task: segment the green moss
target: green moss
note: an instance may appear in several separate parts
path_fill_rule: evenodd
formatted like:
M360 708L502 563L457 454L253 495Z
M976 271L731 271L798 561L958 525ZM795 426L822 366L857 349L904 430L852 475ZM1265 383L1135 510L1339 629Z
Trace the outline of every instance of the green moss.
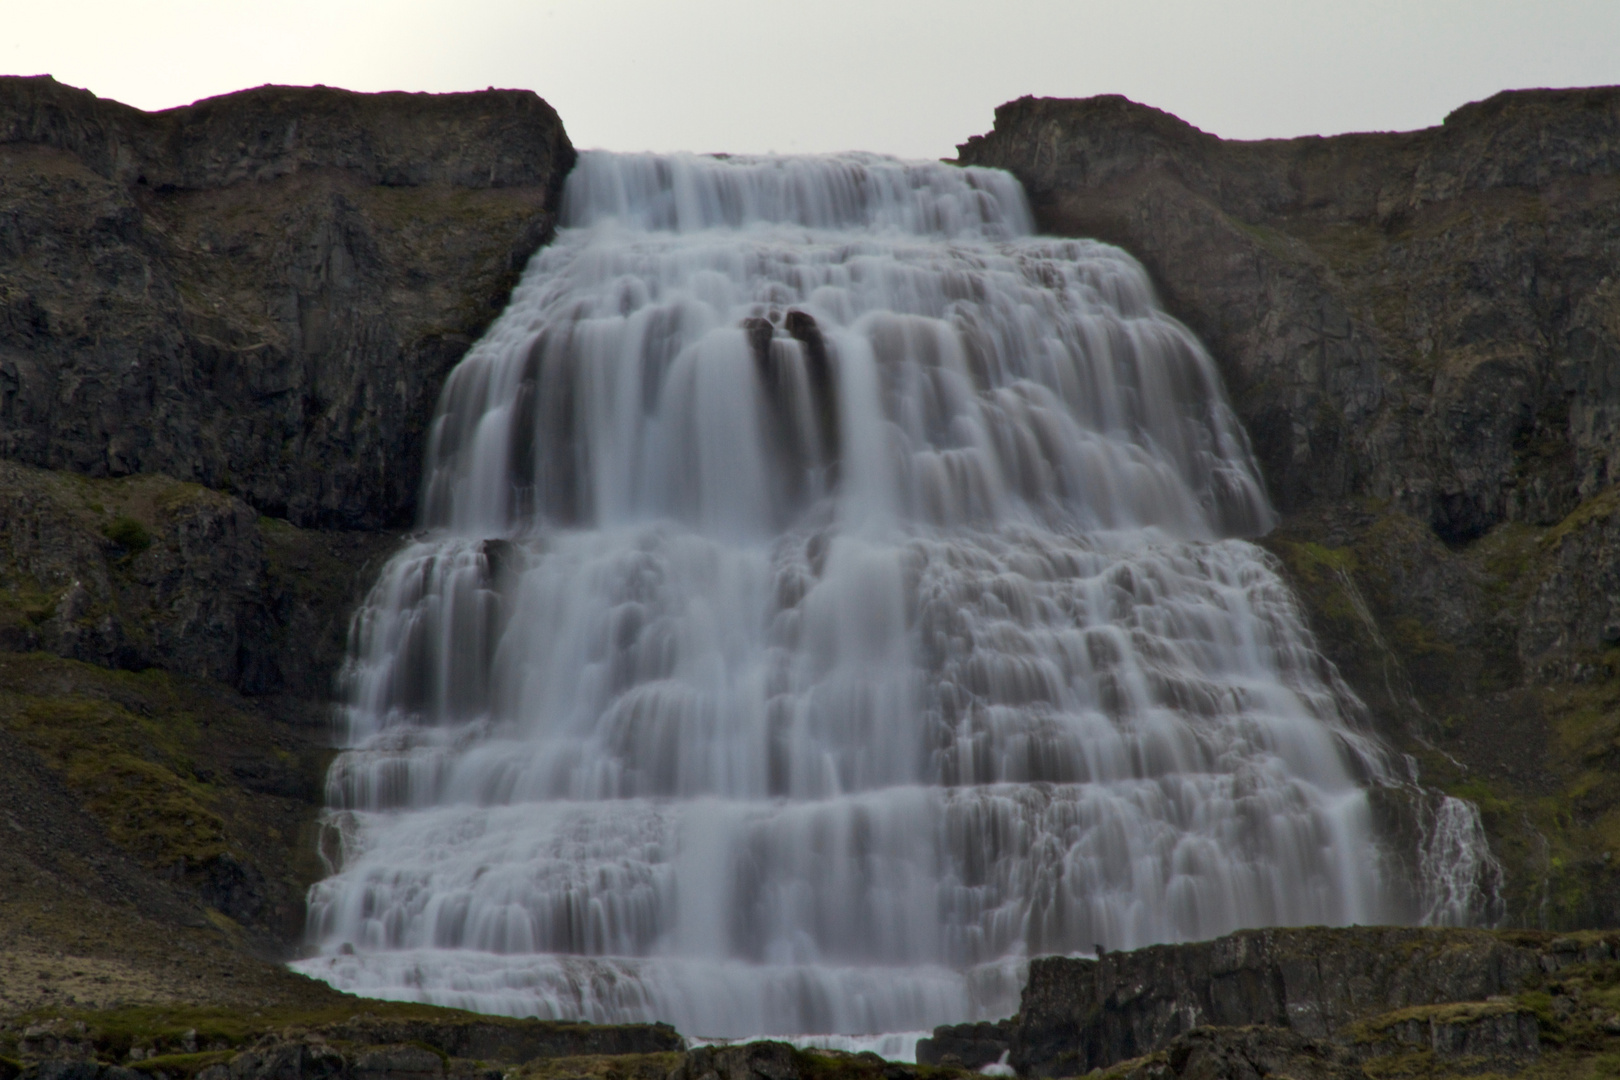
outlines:
M680 1062L681 1054L677 1052L647 1054L589 1055L536 1059L507 1072L507 1076L529 1080L664 1080Z
M166 1078L190 1078L210 1066L226 1064L233 1055L229 1050L162 1055L148 1058L141 1061L130 1063L129 1067L144 1074Z
M1293 248L1296 242L1288 234L1266 225L1250 223L1228 214L1226 220L1244 234L1278 258L1290 261L1297 261L1298 257Z
M1352 1025L1350 1032L1353 1041L1365 1043L1378 1041L1388 1037L1390 1030L1399 1025L1413 1022L1430 1024L1465 1025L1484 1019L1521 1011L1534 1012L1531 1007L1507 1002L1453 1002L1448 1003L1407 1007L1379 1015Z
M1441 639L1429 625L1413 617L1399 617L1393 621L1393 644L1403 658L1456 655L1455 647Z
M1554 549L1568 536L1591 525L1607 523L1620 509L1620 487L1611 487L1598 495L1586 500L1556 525L1546 532L1540 541L1545 548Z
M166 715L162 724L105 699L71 694L58 697L23 696L13 701L4 718L8 727L27 742L81 795L87 808L101 821L111 840L155 866L165 868L184 858L190 864L206 863L226 850L223 820L214 808L211 789L196 778L184 744L195 736L194 721L185 716Z
M1520 813L1521 807L1517 800L1505 796L1488 783L1478 778L1472 778L1462 782L1447 785L1447 793L1475 804L1483 816L1501 818Z
M156 496L154 503L155 508L162 513L170 514L201 502L225 502L227 497L199 484L186 482L172 483Z
M58 598L56 594L29 588L17 589L13 597L16 608L28 623L37 625L50 619L55 614Z
M841 1053L809 1049L793 1051L798 1075L806 1080L884 1080L885 1071L892 1068L892 1063L871 1052L855 1053ZM941 1077L955 1077L965 1075L963 1070L939 1066L917 1065L911 1067L918 1078Z
M1283 560L1297 586L1308 595L1312 608L1320 615L1339 623L1359 624L1361 620L1354 598L1350 593L1352 576L1359 569L1359 559L1354 551L1345 547L1329 547L1310 541L1278 540L1270 546Z
M121 515L116 517L102 529L103 535L123 549L130 557L148 549L152 542L150 534L144 525L132 516Z

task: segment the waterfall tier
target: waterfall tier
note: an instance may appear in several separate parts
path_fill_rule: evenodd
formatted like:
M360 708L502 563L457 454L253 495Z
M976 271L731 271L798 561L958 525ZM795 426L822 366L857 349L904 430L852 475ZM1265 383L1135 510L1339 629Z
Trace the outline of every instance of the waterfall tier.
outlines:
M429 442L420 536L391 561L356 621L348 675L348 745L328 777L334 872L310 894L316 955L297 966L346 989L510 1013L603 1020L665 1019L692 1035L904 1031L1014 1011L1024 957L1211 937L1245 925L1400 921L1422 914L1393 869L1406 856L1378 838L1369 791L1398 782L1385 751L1357 728L1355 703L1320 656L1270 558L1246 540L1273 522L1246 440L1200 343L1158 308L1139 265L1102 243L1033 238L1022 192L1005 173L871 158L727 159L586 154L569 180L558 239L535 257L507 310L449 378ZM1472 810L1450 807L1435 920L1467 918L1480 849Z

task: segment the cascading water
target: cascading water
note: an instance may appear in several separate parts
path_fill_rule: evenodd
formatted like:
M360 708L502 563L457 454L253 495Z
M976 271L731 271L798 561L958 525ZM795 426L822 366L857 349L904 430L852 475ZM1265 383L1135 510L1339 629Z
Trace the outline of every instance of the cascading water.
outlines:
M349 744L329 775L329 820L341 848L309 903L318 954L297 966L348 990L518 1014L605 1020L662 1019L693 1035L902 1031L1014 1011L1024 956L1208 937L1249 925L1468 918L1472 870L1433 876L1450 894L1413 899L1377 838L1368 790L1401 782L1353 720L1355 704L1319 655L1269 557L1246 541L1273 520L1246 442L1201 345L1157 308L1138 264L1106 244L1033 238L1022 191L1005 173L873 158L727 159L589 154L570 176L558 238L535 258L505 313L450 377L430 439L421 536L392 560L356 622L349 676ZM1489 861L1459 804L1442 849Z

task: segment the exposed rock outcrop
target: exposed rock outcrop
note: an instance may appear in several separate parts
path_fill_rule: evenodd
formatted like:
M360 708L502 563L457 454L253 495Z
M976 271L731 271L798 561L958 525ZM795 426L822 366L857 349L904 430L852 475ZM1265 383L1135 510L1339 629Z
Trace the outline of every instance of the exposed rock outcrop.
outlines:
M14 1038L18 1058L14 1070L29 1080L166 1080L179 1077L215 1080L498 1080L511 1068L559 1059L572 1063L604 1057L624 1063L653 1063L660 1080L680 1058L685 1043L667 1025L595 1025L548 1021L488 1018L429 1007L383 1006L383 1017L370 1010L333 1023L311 1024L309 1015L290 1014L280 1022L203 1012L195 1025L179 1031L186 1015L172 1019L161 1014L116 1013L27 1024Z
M27 1080L501 1080L915 1080L922 1076L945 1078L967 1075L960 1070L922 1068L884 1060L870 1053L804 1050L776 1041L686 1048L681 1036L664 1024L601 1025L478 1017L432 1007L369 1003L396 1015L381 1017L369 1011L335 1023L311 1024L294 1013L291 1023L206 1014L203 1023L180 1031L185 1016L117 1013L28 1023L9 1037L19 1058L0 1057L0 1077ZM7 1029L0 1025L0 1047L6 1042Z
M398 540L392 535L356 531L304 530L261 516L239 498L157 474L99 481L0 461L0 648L18 652L39 650L112 668L159 667L178 674L216 680L248 694L284 693L315 702L328 698L343 652L349 615L369 584L369 574Z
M1010 1055L1015 1024L1010 1018L999 1021L958 1024L936 1028L932 1037L919 1040L916 1051L918 1061L925 1064L948 1065L974 1069L1001 1062Z
M424 430L445 374L501 307L526 260L550 233L573 150L553 110L531 92L366 95L325 88L264 87L150 115L43 78L0 78L0 650L0 733L77 809L57 822L73 850L122 852L151 927L125 912L137 941L220 916L240 946L276 954L299 937L303 891L320 871L315 839L335 674L343 656L349 617L398 535L379 531L412 519ZM74 924L104 922L96 894L77 895L96 873L68 873L24 844L14 852L38 911L13 904L0 926L38 953L72 946ZM89 969L122 955L120 941L106 939Z
M1021 99L997 109L995 130L960 147L962 162L1008 168L1025 184L1043 229L1115 241L1143 260L1174 311L1201 335L1220 361L1277 501L1286 511L1320 498L1383 497L1451 541L1471 539L1504 519L1551 524L1620 478L1620 390L1611 373L1620 354L1620 278L1614 277L1620 223L1620 88L1505 93L1454 112L1441 127L1415 132L1249 142L1222 141L1157 110L1115 96L1081 100Z
M919 1061L939 1061L945 1049L1004 1037L1019 1076L1060 1077L1113 1068L1132 1078L1197 1077L1208 1080L1276 1075L1344 1079L1408 1074L1415 1064L1436 1077L1485 1071L1513 1073L1550 1055L1546 1075L1579 1075L1589 1054L1620 1050L1620 999L1610 985L1620 971L1620 934L1590 934L1559 938L1549 934L1403 928L1317 928L1243 931L1211 942L1110 953L1097 960L1051 956L1033 960L1017 1017L999 1023L943 1027L918 1046Z
M503 305L520 269L553 227L561 182L574 154L555 112L531 92L365 95L324 88L264 87L150 115L41 78L0 78L0 458L99 477L158 472L234 494L256 508L299 524L372 528L411 520L424 431L444 375Z

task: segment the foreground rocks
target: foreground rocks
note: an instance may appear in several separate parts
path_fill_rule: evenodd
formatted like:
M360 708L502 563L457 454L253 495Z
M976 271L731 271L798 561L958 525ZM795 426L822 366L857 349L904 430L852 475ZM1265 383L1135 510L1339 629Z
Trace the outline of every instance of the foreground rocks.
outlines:
M335 1022L311 1024L308 1017L287 1016L278 1024L266 1023L260 1015L114 1013L18 1024L0 1030L0 1048L10 1043L17 1057L0 1057L0 1076L7 1080L433 1080L820 1080L918 1080L919 1076L958 1076L961 1070L920 1067L885 1061L873 1055L801 1050L772 1041L685 1049L685 1041L668 1025L598 1025L482 1017L448 1010L381 1002L360 1002L367 1010Z
M685 1047L680 1035L665 1025L598 1025L491 1018L430 1007L379 1002L336 1022L310 1023L320 1014L289 1014L268 1022L262 1012L229 1015L216 1010L128 1011L26 1023L10 1036L18 1056L11 1063L11 1074L44 1080L129 1080L137 1077L218 1080L339 1080L430 1080L498 1078L511 1069L540 1061L586 1062L607 1058L623 1063L658 1063L660 1078L676 1063Z
M926 1080L968 1074L977 1067L963 1052L1004 1060L1025 1077L1060 1077L1098 1073L1134 1080L1375 1080L1398 1077L1522 1076L1527 1080L1610 1076L1620 1056L1620 932L1554 935L1534 932L1367 927L1244 931L1215 941L1111 953L1099 960L1047 956L1033 961L1018 1015L1006 1021L941 1027L918 1047L919 1065L888 1062L871 1054L800 1050L778 1041L687 1048L677 1031L661 1024L598 1025L491 1017L422 1005L358 999L288 974L276 997L230 1008L174 1002L98 1009L38 1008L0 1020L0 1077L27 1080L459 1080Z
M1620 933L1556 937L1548 934L1407 928L1308 928L1247 931L1203 944L1152 947L1091 960L1055 957L1033 960L1018 1016L1005 1022L940 1028L919 1046L919 1061L971 1065L1001 1046L1020 1075L1057 1078L1121 1066L1121 1076L1231 1078L1272 1075L1360 1078L1372 1075L1402 1075L1422 1059L1435 1076L1484 1071L1513 1074L1533 1064L1546 1066L1542 1075L1583 1075L1592 1054L1620 1054Z
M554 110L530 92L365 95L327 88L262 87L151 115L39 77L0 77L0 458L95 476L159 473L224 491L292 524L374 528L411 520L424 434L443 376L504 304L518 273L553 227L561 183L575 156Z

